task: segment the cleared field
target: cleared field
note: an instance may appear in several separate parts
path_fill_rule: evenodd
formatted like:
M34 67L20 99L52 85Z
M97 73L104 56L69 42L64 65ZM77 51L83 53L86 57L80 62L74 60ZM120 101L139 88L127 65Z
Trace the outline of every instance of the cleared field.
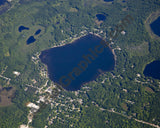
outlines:
M11 89L7 91L8 90L1 87L0 90L0 107L4 107L12 105L12 101L11 101L14 96L15 90L15 88L11 88Z

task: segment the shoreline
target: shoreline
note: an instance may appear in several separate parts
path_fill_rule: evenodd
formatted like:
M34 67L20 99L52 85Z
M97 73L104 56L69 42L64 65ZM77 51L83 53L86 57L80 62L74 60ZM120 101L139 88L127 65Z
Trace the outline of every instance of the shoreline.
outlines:
M117 56L115 52L115 49L111 49L114 56L115 64L116 66Z
M62 47L66 45L68 45L74 43L74 42L79 40L79 39L88 35L91 34L100 38L101 38L101 42L102 40L106 42L101 36L95 33L91 32L87 33L89 34L82 35L78 37L72 38L73 39L69 42L65 44L62 44L58 46L54 46L48 49L44 50L43 51L45 51L49 50L53 48ZM111 45L109 41L109 45L105 44L107 45L107 48L108 46L114 56L115 62L117 59L117 57L114 50L110 45ZM41 52L42 53L42 50Z
M46 50L48 50L52 48L61 47L66 45L71 44L78 40L82 37L86 36L88 34L84 35L80 35L82 36L71 38L73 39L69 42L65 44L64 43L59 45L60 46L54 46ZM62 40L61 42L63 42ZM45 51L45 50L44 49L44 51Z

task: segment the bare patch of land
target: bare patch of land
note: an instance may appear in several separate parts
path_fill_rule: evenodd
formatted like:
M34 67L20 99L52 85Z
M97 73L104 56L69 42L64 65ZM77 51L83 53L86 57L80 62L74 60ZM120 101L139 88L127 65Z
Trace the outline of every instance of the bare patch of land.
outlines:
M70 12L78 12L78 9L74 8L70 8Z
M126 103L122 103L121 106L126 112L128 109L128 107Z
M15 90L15 88L12 88L8 90L4 88L3 89L1 85L0 87L0 107L4 107L12 105L12 102L11 101L14 96Z
M100 21L97 19L96 18L95 22L99 27L103 22L104 21Z
M145 87L145 91L152 93L154 93L154 91L149 87Z
M143 56L149 54L149 46L148 42L143 42L143 43L137 46L133 45L127 46L126 49L131 56Z

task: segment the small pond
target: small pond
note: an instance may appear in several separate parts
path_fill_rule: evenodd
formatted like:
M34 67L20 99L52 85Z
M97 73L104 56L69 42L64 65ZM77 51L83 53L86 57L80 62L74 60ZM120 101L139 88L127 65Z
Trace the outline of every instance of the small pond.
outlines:
M29 30L29 28L24 26L20 26L18 29L19 32L22 32L24 30Z
M41 33L41 29L38 29L35 33L35 35L39 35Z
M37 40L33 37L35 36L30 36L27 41L27 45L28 45L35 42Z
M102 14L97 14L96 16L99 21L103 21L106 20L106 15Z

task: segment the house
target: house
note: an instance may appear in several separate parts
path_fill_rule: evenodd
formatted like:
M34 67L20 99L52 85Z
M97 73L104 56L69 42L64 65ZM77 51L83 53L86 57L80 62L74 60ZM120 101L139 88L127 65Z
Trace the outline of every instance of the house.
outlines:
M121 34L124 35L127 33L125 31L121 31Z
M14 71L13 70L13 74L16 74L14 75L19 76L20 74L20 72Z
M32 108L38 110L40 107L37 105L33 103L30 102L26 104L27 107Z

